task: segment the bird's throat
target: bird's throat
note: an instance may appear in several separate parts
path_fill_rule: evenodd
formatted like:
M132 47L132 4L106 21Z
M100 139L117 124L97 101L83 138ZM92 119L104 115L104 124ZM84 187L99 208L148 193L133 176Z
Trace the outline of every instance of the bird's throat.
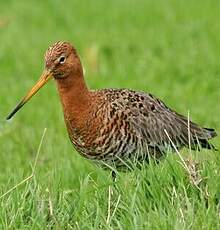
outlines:
M69 117L73 118L77 120L81 118L82 118L83 114L87 111L91 103L90 97L90 93L87 87L83 77L82 73L80 73L73 76L68 76L65 78L56 80L59 93L59 94L63 108L65 119L68 119Z

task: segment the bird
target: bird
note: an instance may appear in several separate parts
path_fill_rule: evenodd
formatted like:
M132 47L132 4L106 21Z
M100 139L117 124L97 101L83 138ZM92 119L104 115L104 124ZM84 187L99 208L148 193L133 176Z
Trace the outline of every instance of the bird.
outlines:
M210 149L215 149L214 145L208 141L218 135L213 128L205 128L189 120L189 118L176 112L176 111L170 108L161 100L149 93L135 91L123 88L121 89L104 89L90 90L85 82L82 64L75 48L71 43L64 41L58 41L48 48L45 54L45 68L39 80L21 100L7 117L7 119L11 119L14 115L31 97L37 93L40 88L53 78L56 82L57 87L62 106L65 122L70 140L75 148L82 156L95 162L100 165L112 167L114 169L127 168L127 162L148 162L150 157L159 159L169 151L173 152L184 147L195 150L203 148Z

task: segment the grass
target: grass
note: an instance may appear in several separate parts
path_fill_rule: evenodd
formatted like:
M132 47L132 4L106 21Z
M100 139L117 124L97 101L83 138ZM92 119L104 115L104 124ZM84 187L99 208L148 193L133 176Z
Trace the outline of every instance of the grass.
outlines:
M19 1L12 0L0 2L0 74L1 78L0 97L0 196L32 174L37 151L44 128L48 128L41 147L33 177L0 199L0 229L43 229L47 228L68 229L219 229L220 225L219 206L220 192L220 161L219 152L205 151L197 152L181 151L184 157L196 162L195 177L201 179L198 187L194 185L176 154L170 154L157 165L153 163L129 173L120 173L116 186L112 185L110 172L102 170L86 160L74 151L68 139L63 120L62 111L54 84L51 82L20 111L12 121L6 123L5 118L12 108L38 78L43 68L43 54L49 45L58 40L67 40L74 43L82 59L86 72L86 80L91 88L125 87L150 92L162 99L171 107L186 115L190 110L190 118L202 125L219 129L220 71L220 44L219 1L213 0L204 2L175 0L162 1L124 1L70 1L51 0L45 1ZM218 147L220 142L217 138L212 142Z

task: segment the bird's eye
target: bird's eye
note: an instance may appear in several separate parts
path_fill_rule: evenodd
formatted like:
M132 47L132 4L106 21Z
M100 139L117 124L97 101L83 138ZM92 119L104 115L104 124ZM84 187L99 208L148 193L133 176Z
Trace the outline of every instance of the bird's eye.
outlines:
M63 56L61 56L59 60L59 63L63 64L66 60L67 59Z

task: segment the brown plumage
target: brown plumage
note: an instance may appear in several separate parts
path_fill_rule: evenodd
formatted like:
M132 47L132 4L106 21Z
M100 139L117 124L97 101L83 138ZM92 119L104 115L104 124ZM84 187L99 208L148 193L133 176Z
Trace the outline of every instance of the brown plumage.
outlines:
M56 81L63 109L65 121L70 138L77 151L87 158L100 162L118 167L124 164L128 160L147 160L149 155L159 157L166 152L173 149L173 143L178 149L191 146L192 149L203 148L211 149L213 147L208 140L216 136L216 132L212 129L203 128L196 124L169 108L160 100L150 94L124 89L105 89L93 91L88 89L84 80L82 66L79 58L75 50L70 43L64 42L57 42L46 51L45 58L45 70L39 81L21 101L8 117L9 120L52 76Z

